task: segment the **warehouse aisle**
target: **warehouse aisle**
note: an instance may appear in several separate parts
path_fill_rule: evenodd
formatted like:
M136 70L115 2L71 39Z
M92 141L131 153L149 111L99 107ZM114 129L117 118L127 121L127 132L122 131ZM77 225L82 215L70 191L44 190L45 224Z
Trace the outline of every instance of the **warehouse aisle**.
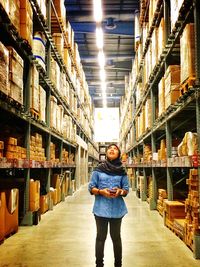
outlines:
M26 227L21 227L18 233L5 241L0 247L0 267L12 267L94 267L94 256L95 226L93 216L91 213L93 200L93 197L88 194L86 185L72 196L68 197L66 201L56 206L53 211L49 212L42 216L42 220L38 226ZM126 200L129 211L129 213L124 219L122 227L123 247L123 267L190 267L200 266L200 261L194 260L192 253L178 238L163 225L161 216L155 211L149 211L147 203L141 201L136 197L134 192L130 192ZM105 267L113 267L113 263L112 244L108 235L105 251Z

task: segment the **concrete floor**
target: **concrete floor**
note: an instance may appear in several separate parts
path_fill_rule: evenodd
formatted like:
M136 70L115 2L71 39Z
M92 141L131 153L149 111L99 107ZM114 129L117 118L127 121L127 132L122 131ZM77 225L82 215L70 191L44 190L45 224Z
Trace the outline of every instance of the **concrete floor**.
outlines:
M87 191L87 187L85 185L71 197L67 197L66 201L59 204L51 211L42 216L42 219L38 226L26 227L20 227L19 232L6 240L0 247L0 267L94 267L95 222L91 210L92 210L93 198ZM134 192L130 192L126 200L129 212L123 220L122 228L123 250L123 267L191 267L200 266L200 261L193 258L193 254L185 244L163 225L162 217L155 211L150 211L147 202L142 202L136 197ZM112 243L108 234L105 249L105 267L113 267L113 260Z

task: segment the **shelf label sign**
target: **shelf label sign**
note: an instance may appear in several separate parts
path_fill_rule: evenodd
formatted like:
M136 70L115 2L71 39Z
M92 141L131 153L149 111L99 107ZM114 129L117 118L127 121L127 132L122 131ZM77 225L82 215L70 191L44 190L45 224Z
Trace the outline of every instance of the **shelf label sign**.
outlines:
M95 125L94 129L95 133L95 142L118 142L119 140L119 108L95 108Z

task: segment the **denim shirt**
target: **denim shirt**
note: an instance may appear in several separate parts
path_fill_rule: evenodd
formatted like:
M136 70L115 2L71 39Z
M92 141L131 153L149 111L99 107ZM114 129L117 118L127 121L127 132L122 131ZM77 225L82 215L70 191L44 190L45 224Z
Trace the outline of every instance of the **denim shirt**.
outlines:
M118 196L117 198L107 198L101 195L95 195L95 200L93 208L93 212L96 216L108 218L121 218L128 212L127 209L126 205L122 196ZM129 189L129 186L128 179L127 175L121 176L117 175L113 176L114 175L109 175L105 173L97 171L94 171L92 174L91 179L89 183L88 189L91 194L92 187L93 188L104 189L106 188L111 189L115 187L117 187L126 190L128 193Z

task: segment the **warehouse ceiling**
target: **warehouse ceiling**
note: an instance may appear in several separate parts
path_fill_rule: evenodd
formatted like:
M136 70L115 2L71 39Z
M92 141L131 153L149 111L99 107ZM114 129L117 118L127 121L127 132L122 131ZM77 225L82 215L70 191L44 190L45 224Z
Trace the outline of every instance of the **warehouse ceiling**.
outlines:
M103 18L102 27L104 31L104 51L106 58L106 64L105 68L106 72L107 94L107 107L119 107L120 97L124 95L125 81L125 77L131 71L132 61L134 57L134 13L139 10L139 0L102 0L103 10ZM94 107L102 107L102 99L99 74L99 67L97 59L98 54L98 50L96 46L96 37L95 33L96 27L93 16L93 0L65 0L65 4L67 12L67 17L70 22L75 33L75 40L78 45L83 67L89 87L90 94L94 102Z

